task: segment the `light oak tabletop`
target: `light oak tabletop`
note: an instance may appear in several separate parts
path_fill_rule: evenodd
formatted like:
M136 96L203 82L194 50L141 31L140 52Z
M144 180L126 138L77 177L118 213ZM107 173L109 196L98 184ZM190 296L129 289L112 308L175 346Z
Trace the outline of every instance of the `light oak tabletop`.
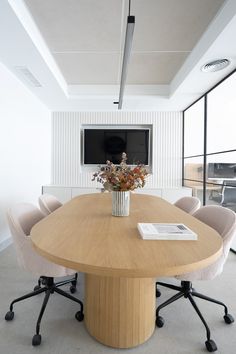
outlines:
M32 241L37 251L51 261L82 272L103 276L122 277L145 277L172 276L193 271L207 266L215 261L220 255L222 251L222 240L217 232L200 221L159 197L133 193L131 194L130 215L126 217L116 217L111 215L111 195L107 193L83 195L75 198L70 201L35 225L31 232ZM137 222L183 223L198 234L198 241L179 241L141 240L137 227Z

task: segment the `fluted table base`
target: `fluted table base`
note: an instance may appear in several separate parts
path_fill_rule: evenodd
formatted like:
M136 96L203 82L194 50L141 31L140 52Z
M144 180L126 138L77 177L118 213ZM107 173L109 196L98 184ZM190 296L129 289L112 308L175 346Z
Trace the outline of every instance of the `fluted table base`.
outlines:
M127 278L107 277L85 274L85 322L88 332L101 343L116 348L129 348L134 347L146 341L153 333L155 325L155 279L149 278Z

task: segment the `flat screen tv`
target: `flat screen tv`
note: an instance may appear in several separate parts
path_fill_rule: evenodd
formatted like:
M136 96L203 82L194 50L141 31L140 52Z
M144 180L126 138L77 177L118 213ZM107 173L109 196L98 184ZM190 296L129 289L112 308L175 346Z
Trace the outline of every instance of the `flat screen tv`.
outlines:
M119 164L121 160L121 156L123 152L126 152L128 159L126 164L133 165L139 163L149 165L149 155L150 133L150 129L90 129L83 129L83 165L100 164L105 164L108 159L115 164Z
M209 163L208 166L208 178L211 179L232 179L236 178L236 163Z

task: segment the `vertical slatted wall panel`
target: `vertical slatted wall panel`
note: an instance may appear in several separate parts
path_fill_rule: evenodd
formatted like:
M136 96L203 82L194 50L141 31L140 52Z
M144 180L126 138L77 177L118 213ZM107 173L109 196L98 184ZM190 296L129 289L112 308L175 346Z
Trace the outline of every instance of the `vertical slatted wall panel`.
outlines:
M81 125L92 124L145 125L151 124L153 128L153 172L148 181L147 188L168 188L181 186L182 128L182 116L180 112L117 112L57 112L53 113L52 122L52 179L51 183L56 185L86 187L90 187L94 188L95 184L91 180L91 172L86 172L81 166Z

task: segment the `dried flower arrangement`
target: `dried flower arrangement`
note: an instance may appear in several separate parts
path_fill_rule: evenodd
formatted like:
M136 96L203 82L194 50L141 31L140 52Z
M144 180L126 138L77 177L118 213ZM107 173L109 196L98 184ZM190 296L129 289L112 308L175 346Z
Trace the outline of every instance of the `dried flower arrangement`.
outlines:
M102 183L104 190L113 191L131 191L137 188L142 188L145 184L145 180L148 175L148 171L144 164L139 164L132 168L126 164L127 158L126 153L122 153L122 159L120 165L114 165L111 161L107 161L105 166L99 167L99 171L94 173L92 180Z

